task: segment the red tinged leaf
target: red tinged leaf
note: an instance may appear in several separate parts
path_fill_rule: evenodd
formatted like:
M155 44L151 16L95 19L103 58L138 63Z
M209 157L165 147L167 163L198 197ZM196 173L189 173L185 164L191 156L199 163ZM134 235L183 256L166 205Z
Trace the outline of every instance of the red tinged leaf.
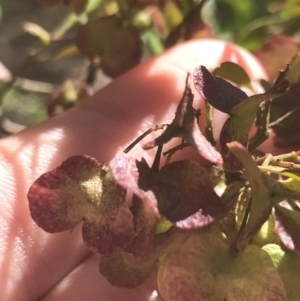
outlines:
M123 249L134 239L135 235L133 221L133 217L129 208L126 202L126 191L114 181L113 177L108 172L102 179L102 193L99 202L100 206L98 206L94 212L86 216L82 229L83 238L90 249L101 254L109 254Z
M149 206L138 198L134 196L133 203L130 209L134 218L134 223L135 235L136 235L134 239L126 249L126 252L133 254L137 259L144 262L150 259L153 254L154 238L156 230L156 226L158 219Z
M227 81L219 77L212 75L205 66L200 66L195 69L193 76L195 88L203 98L207 99L207 102L215 108L225 113L230 114L232 108L244 100L248 97L246 93L236 87Z
M135 288L141 284L149 277L155 266L155 261L151 260L146 262L140 262L131 254L123 252L102 256L101 255L100 262L100 272L109 283L115 286L126 288Z
M130 190L150 207L156 216L160 218L160 213L157 206L157 200L153 192L149 188L151 184L151 173L149 167L144 164L135 160L135 159L119 151L114 158L110 161L109 166L111 172L116 182L123 187ZM149 184L146 185L147 181Z
M158 285L160 294L168 301L185 301L189 300L194 301L217 301L231 300L246 301L252 300L269 301L287 301L286 295L283 283L279 275L270 258L266 252L255 246L249 246L244 252L234 256L230 253L230 249L221 231L214 227L209 227L208 229L202 230L197 233L192 234L178 250L162 258L158 273Z
M100 66L106 74L112 77L118 76L138 64L141 58L142 52L142 43L137 29L128 25L123 25L121 21L115 16L106 16L89 22L80 28L77 37L77 46L81 52L92 59L95 57L99 57L101 61Z
M34 221L47 232L58 232L67 230L72 228L81 222L86 213L90 211L94 203L98 201L96 196L100 189L100 174L102 166L97 160L87 156L73 156L62 163L61 166L49 172L44 174L34 182L28 193L29 206L31 215ZM94 179L92 183L88 183L89 179Z
M188 160L176 161L165 166L160 170L158 180L153 188L159 204L160 212L173 222L181 221L189 217L197 212L201 209L203 215L208 215L212 217L216 217L225 212L225 208L220 197L215 192L208 172L199 163Z
M28 194L29 204L31 215L35 222L47 232L55 232L64 231L72 228L82 221L84 221L82 230L84 242L94 251L104 254L110 253L118 251L130 243L133 239L135 235L133 225L133 217L126 203L126 191L114 181L111 176L96 159L86 156L73 156L68 159L59 167L41 176L31 187Z

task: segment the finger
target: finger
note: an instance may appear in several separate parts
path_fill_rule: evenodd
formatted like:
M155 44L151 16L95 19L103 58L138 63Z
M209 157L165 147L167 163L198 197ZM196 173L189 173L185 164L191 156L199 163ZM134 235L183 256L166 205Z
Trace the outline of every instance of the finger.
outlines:
M215 41L202 41L189 43L172 49L160 56L152 59L119 78L77 108L37 126L28 129L17 135L3 140L0 145L2 170L0 183L1 203L1 227L6 230L0 236L5 243L0 251L1 279L7 279L4 283L4 295L9 300L35 300L82 262L89 253L81 241L79 227L71 234L67 232L51 235L45 233L34 224L30 217L26 195L29 187L36 178L46 171L54 168L71 155L78 154L87 154L95 157L102 161L108 161L119 148L125 145L146 128L154 124L169 121L173 116L175 107L182 94L186 72L191 71L199 64L203 64L212 69L222 61L230 59L244 66L250 62L249 73L254 68L260 70L257 62L233 45ZM196 94L195 107L201 106L201 98Z
M93 301L105 300L124 301L163 301L164 299L157 294L156 277L153 273L150 278L142 285L135 289L125 289L111 286L103 277L99 272L99 255L94 255L87 258L81 265L76 268L66 277L44 298L40 301L63 301L67 300L78 301L86 300Z

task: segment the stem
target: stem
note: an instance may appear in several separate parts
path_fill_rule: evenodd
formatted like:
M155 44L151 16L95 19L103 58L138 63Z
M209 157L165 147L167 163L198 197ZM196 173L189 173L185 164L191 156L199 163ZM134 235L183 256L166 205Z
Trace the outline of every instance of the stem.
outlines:
M167 156L166 163L168 163L173 155L179 150L183 150L186 147L190 146L190 144L186 142L182 141L182 143L174 147L163 153L164 156Z
M214 146L216 145L216 142L213 137L212 117L212 107L205 99L206 112L205 117L206 115L206 124L207 124L205 128L205 135L208 141Z
M163 128L167 126L166 124L159 124L161 125L157 125L153 128L148 129L148 130L136 139L128 146L126 148L124 151L124 153L127 153L137 144L144 138L151 133L158 130L165 129Z
M164 145L159 145L157 149L156 155L152 165L151 170L157 173L159 172L160 160L162 152L163 146Z
M258 146L266 140L268 139L269 135L268 131L269 125L270 111L271 105L271 101L265 101L265 106L259 110L261 115L260 120L260 124L254 137L251 139L250 144L248 148L249 152L253 152Z

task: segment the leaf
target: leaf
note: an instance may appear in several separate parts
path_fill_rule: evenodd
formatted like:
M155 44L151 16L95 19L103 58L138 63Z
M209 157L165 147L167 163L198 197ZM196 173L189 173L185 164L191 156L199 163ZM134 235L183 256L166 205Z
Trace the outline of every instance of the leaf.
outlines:
M134 158L130 157L124 153L118 152L109 165L110 170L116 182L120 185L126 189L129 189L137 196L149 206L157 217L160 217L160 213L157 206L157 200L153 192L149 190L150 186L153 181L150 169L145 163L136 161Z
M153 254L154 240L156 226L158 219L157 217L148 205L144 202L136 197L133 198L133 203L130 209L134 218L134 223L135 231L136 235L134 239L126 249L127 252L132 254L140 261L146 261L150 259Z
M250 300L273 301L282 301L287 300L283 284L268 255L258 247L252 246L248 247L244 253L240 253L236 256L230 255L230 250L221 233L217 228L209 228L193 235L175 252L167 256L163 259L158 272L158 280L159 292L166 300L171 301L202 300L209 301L222 300L233 300L246 301Z
M231 142L228 146L230 150L243 164L245 168L246 172L246 176L249 182L251 189L251 206L248 220L245 227L241 232L238 238L237 244L238 250L244 250L246 247L249 241L259 230L269 217L271 213L273 202L273 200L276 196L275 192L269 189L268 180L267 176L260 171L256 163L246 149L240 144L236 142Z
M206 99L210 105L219 110L225 113L230 113L233 107L234 107L248 97L246 93L234 86L230 83L223 79L215 76L208 71L205 66L200 66L195 69L193 76L194 80L194 84L196 89L202 97Z
M212 74L217 77L219 77L234 83L240 86L250 88L248 89L253 90L250 77L248 75L244 69L240 66L233 62L228 61L223 63L220 66L215 69L214 70Z
M101 182L100 175L102 164L91 157L85 156L73 156L62 163L60 167L44 174L37 179L29 189L28 196L30 212L33 219L41 228L50 233L64 231L72 228L82 221L83 217L91 210L94 205L96 206L99 201Z
M84 221L82 229L83 238L87 245L93 250L103 254L114 252L121 249L131 242L135 235L133 227L132 215L126 203L126 192L112 178L110 174L103 170L103 165L93 158L88 156L73 156L66 160L57 168L41 176L31 187L28 194L30 212L33 219L41 228L50 233L64 231L72 228L82 221Z
M182 220L177 221L176 223L176 227L180 229L188 230L193 229L199 229L207 226L212 223L215 219L209 215L205 214L203 214L203 210L201 209L197 211L197 212Z
M288 209L279 205L275 206L275 229L285 247L291 250L295 250L300 252L300 212L298 211Z
M213 163L222 164L223 162L222 158L220 154L210 143L203 135L199 127L196 116L196 111L193 107L193 99L194 95L192 94L189 82L189 73L187 76L185 90L182 98L179 104L176 109L175 116L172 122L166 129L163 134L158 137L152 141L147 143L142 147L145 149L150 149L156 146L166 143L175 137L184 137L190 144L196 148L201 156L209 161Z
M300 100L299 101L300 86L299 81L297 84L292 84L290 90L284 95L278 97L273 100L271 104L270 117L270 121L272 125L272 130L276 133L275 140L276 145L288 145L290 144L295 145L299 142L300 138L298 131L293 130L298 127L299 118ZM286 77L291 77L291 81L299 76L299 66L295 71L293 67L290 71L292 71L291 76L289 76L289 70L287 73Z
M251 241L251 243L256 245L260 247L262 247L269 244L280 244L280 239L278 235L276 234L275 229L275 218L274 214L271 214L266 222L264 223L259 231L253 238Z
M203 6L206 1L202 0L193 8L191 10L184 18L182 22L175 27L169 34L166 40L166 47L170 47L181 42L187 41L187 40L203 38L212 36L210 27L202 21L201 13Z
M160 170L157 182L153 188L158 201L160 212L173 222L181 221L198 212L193 218L198 217L202 219L202 215L209 215L212 219L225 212L225 208L220 197L215 192L208 172L199 163L188 160L178 161L167 164ZM201 210L201 214L197 211Z
M221 131L220 137L220 141L222 150L222 154L224 162L224 169L228 171L235 172L239 171L242 167L240 163L233 155L229 150L227 144L229 142L236 141L240 143L246 147L248 144L248 138L249 132L254 122L258 108L261 103L266 100L271 100L276 97L286 92L287 86L284 80L281 84L280 82L276 88L275 86L268 91L264 93L251 96L246 99L237 105L233 107L230 113L230 117L226 121Z
M300 285L299 287L300 280L300 276L299 272L300 268L300 255L293 252L288 251L284 251L279 245L275 244L269 244L261 248L268 253L272 260L274 265L277 269L282 280L284 284L287 296L287 301L298 301L300 294Z
M128 26L123 25L114 14L113 16L109 16L90 21L79 29L78 34L76 39L79 50L88 57L92 59L95 57L100 57L101 63L101 67L106 74L112 77L115 77L123 73L138 64L141 58L142 52L142 43L138 31L133 27L128 25Z
M82 233L84 241L90 249L101 254L108 254L122 250L134 239L135 235L133 224L133 216L126 203L126 191L120 186L116 184L111 174L107 173L102 179L102 193L100 197L100 203L97 209L93 213L86 216L82 228Z
M222 164L223 160L220 154L211 144L202 133L196 120L195 118L192 126L185 131L185 137L188 143L189 143L196 148L201 156L209 161L213 163Z
M134 288L138 286L144 282L150 275L155 265L155 261L151 260L146 262L140 262L131 254L123 252L102 256L101 255L100 262L100 272L109 283L115 286L126 288Z

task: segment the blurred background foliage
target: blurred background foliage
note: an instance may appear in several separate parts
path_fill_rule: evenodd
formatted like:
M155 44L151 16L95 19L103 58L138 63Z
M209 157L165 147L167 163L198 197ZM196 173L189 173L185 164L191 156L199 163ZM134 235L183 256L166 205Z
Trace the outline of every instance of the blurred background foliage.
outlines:
M199 1L185 0L7 0L0 0L0 137L4 137L23 128L40 122L73 107L112 80L150 56L163 52L166 48L190 39L216 38L237 43L257 55L269 73L271 80L275 78L278 72L298 51L300 36L300 0L205 0Z

